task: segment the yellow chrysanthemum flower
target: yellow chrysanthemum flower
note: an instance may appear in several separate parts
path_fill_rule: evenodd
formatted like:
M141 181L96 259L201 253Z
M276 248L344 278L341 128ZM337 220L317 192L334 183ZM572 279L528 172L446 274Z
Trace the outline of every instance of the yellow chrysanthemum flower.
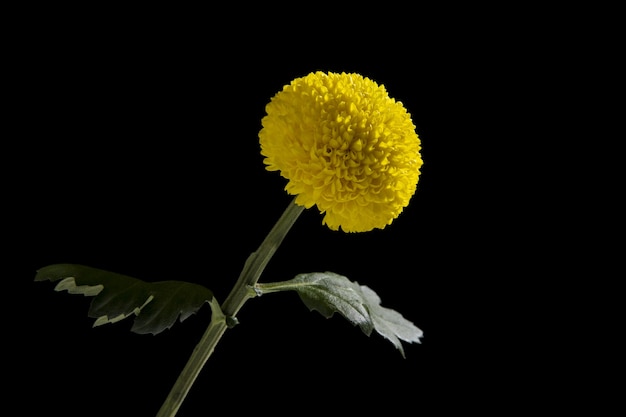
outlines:
M401 102L390 98L384 86L358 74L315 72L294 80L275 95L267 105L259 134L261 150L267 170L279 172L289 181L285 188L288 193L296 196L296 204L309 208L315 204L324 215L323 223L333 230L341 229L346 232L363 232L389 225L402 212L415 192L422 164L420 152L421 144L411 117Z

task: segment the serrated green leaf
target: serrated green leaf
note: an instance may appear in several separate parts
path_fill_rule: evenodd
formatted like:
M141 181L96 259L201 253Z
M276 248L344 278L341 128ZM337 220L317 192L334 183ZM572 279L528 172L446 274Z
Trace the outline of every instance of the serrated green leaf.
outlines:
M331 272L313 273L300 274L288 282L293 283L292 289L297 291L301 299L310 310L315 310L327 318L338 312L354 325L358 325L365 334L369 336L374 328L373 322L367 309L363 303L363 298L357 285L352 282L345 277Z
M94 297L90 305L88 316L96 319L94 326L116 322L135 314L135 318L131 331L141 334L157 334L172 327L178 318L181 322L196 312L206 303L210 303L213 314L219 307L209 289L196 284L180 281L163 281L151 283L120 274L77 264L55 264L39 269L36 274L35 281L60 281L54 289L58 291L65 290L73 294L81 294Z
M404 357L405 355L401 340L411 343L421 343L420 339L424 333L411 322L403 317L401 314L394 310L380 306L381 299L373 290L361 284L360 289L373 321L375 330L385 338L392 342Z
M288 290L293 290L297 292L304 303L310 310L316 310L328 319L337 311L353 324L358 325L367 336L374 330L392 343L404 357L404 351L401 341L412 343L419 342L423 335L422 331L396 311L381 306L379 296L370 288L349 280L344 276L331 272L317 272L300 274L288 281L269 283L257 283L257 289L260 294Z

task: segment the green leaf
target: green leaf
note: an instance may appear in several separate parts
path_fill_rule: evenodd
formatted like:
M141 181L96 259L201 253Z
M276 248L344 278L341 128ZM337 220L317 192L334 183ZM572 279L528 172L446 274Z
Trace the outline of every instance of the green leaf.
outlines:
M358 325L365 334L369 336L374 328L374 323L366 306L363 302L363 298L357 284L352 282L345 277L331 272L315 273L300 274L291 280L286 282L291 284L289 289L297 291L301 299L310 310L316 310L326 318L330 318L337 311L354 325Z
M367 336L374 330L392 343L404 357L405 355L401 341L420 343L420 338L424 336L421 330L395 310L382 307L380 297L370 288L352 281L345 277L332 272L299 274L291 280L274 283L257 283L257 289L260 294L280 291L291 290L297 291L304 304L311 310L316 310L328 319L337 311L354 325L358 325Z
M372 318L375 330L385 338L391 341L404 357L405 355L401 340L411 343L421 343L420 339L424 333L411 322L403 317L401 314L394 310L380 306L381 299L373 290L366 286L360 286L361 293Z
M213 315L221 311L210 290L200 285L179 281L164 281L149 283L135 278L103 270L76 264L56 264L43 267L36 272L35 281L61 281L55 286L56 291L66 290L70 293L94 297L90 305L88 316L96 319L94 326L117 322L134 314L135 318L131 331L141 334L157 334L172 327L178 318L181 322L199 310L205 303L209 302Z

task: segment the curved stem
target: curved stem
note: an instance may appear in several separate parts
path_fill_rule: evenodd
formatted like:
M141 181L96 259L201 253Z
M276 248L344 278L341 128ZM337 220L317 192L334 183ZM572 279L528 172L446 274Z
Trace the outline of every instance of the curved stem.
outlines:
M295 198L289 205L256 251L251 254L246 261L239 277L228 296L221 306L222 311L226 319L216 320L212 319L202 338L196 346L189 359L163 404L156 417L174 417L179 409L202 368L213 352L215 347L228 327L227 320L235 318L238 312L248 299L253 298L256 294L253 288L269 261L304 208L295 204Z

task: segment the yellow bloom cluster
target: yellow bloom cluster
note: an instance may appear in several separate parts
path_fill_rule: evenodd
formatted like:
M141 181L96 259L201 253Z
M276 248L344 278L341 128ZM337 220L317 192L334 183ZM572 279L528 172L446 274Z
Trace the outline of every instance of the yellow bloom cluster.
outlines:
M315 204L324 215L323 223L333 230L341 229L346 232L363 232L389 225L402 212L415 192L422 164L420 152L421 144L411 117L401 102L390 98L384 86L358 74L315 72L294 80L275 95L267 105L259 136L262 155L269 171L278 171L289 181L285 188L288 193L296 196L296 204L309 208Z

